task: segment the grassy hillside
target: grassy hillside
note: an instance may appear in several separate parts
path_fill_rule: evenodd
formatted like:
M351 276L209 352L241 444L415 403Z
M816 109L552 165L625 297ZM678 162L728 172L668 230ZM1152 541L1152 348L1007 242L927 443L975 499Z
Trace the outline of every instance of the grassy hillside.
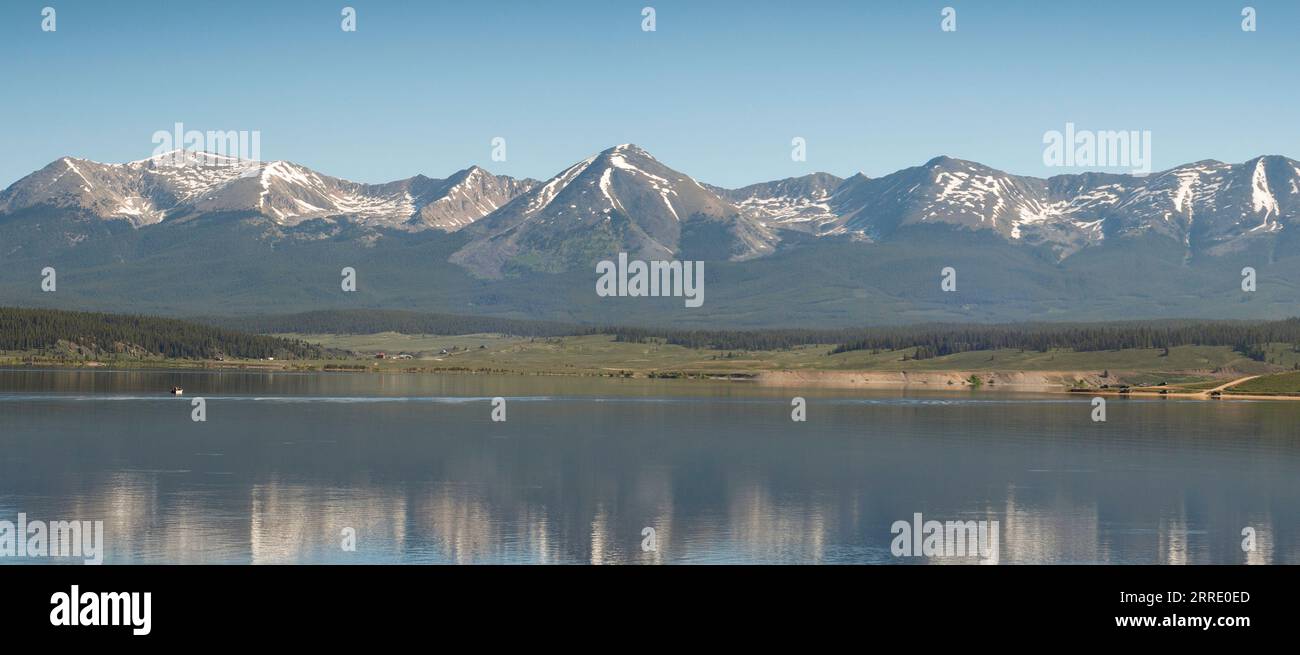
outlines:
M124 364L132 361L237 360L293 360L292 368L317 369L463 371L658 376L748 374L763 371L857 372L1057 372L1099 384L1112 378L1139 385L1166 383L1195 386L1199 381L1235 375L1267 375L1300 368L1300 320L1271 323L1173 322L1118 324L937 325L849 330L694 331L614 327L612 335L597 328L536 321L381 311L314 312L294 315L229 319L232 324L320 327L353 333L282 332L270 337L174 319L33 309L0 309L0 351L55 360L111 359ZM388 325L419 332L365 330ZM402 358L376 358L378 352ZM1289 391L1289 378L1277 383Z
M1300 393L1300 371L1296 371L1262 376L1234 386L1228 389L1228 393L1255 394L1263 395L1274 394L1293 394Z
M834 346L826 344L775 350L717 350L687 347L657 342L635 343L619 341L608 335L544 338L529 338L487 334L455 336L410 335L385 333L370 335L323 335L289 334L280 336L309 341L327 347L366 353L411 353L414 359L369 361L367 366L380 369L469 370L505 370L524 373L614 374L621 372L657 375L751 373L767 370L810 371L856 371L863 370L923 372L958 371L1077 371L1098 374L1107 371L1134 383L1189 382L1218 376L1261 373L1277 370L1278 366L1251 360L1225 346L1188 346L1171 348L1167 356L1161 348L1090 352L1059 350L1040 352L1006 349L963 353L921 360L910 359L916 349L878 352L855 351L833 354ZM1269 352L1293 366L1300 358L1289 346L1276 345Z
M300 369L510 372L518 373L666 377L751 374L766 371L837 373L863 371L934 373L1056 372L1080 380L1124 382L1137 385L1166 383L1191 388L1206 380L1231 376L1271 375L1245 384L1235 391L1265 393L1295 391L1300 385L1300 374L1272 375L1300 366L1300 351L1291 343L1254 344L1250 349L1219 344L1081 351L1067 348L990 348L917 358L928 345L883 349L844 349L831 342L769 348L720 348L675 344L658 337L600 334L522 336L491 332L458 335L408 334L392 331L369 334L305 334L255 335L172 319L46 310L0 308L0 348L15 362L15 353L46 361L108 360L131 366L134 361L183 366L185 361L231 360L238 365L268 365ZM740 333L726 338L735 343L769 343L771 334L762 338ZM1044 333L1028 330L1021 332L993 332L993 336L1040 339ZM248 362L273 357L282 362ZM462 325L453 319L447 326ZM389 358L376 358L383 351Z

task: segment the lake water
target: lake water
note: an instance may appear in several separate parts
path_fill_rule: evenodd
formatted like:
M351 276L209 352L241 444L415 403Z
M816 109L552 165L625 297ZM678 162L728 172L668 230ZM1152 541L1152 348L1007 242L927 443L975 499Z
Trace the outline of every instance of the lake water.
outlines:
M772 390L747 384L539 377L126 371L0 370L0 521L103 520L107 563L934 563L996 561L1002 563L1300 563L1300 402L1201 401L1109 399L1106 423L1092 422L1089 398L1064 395L950 392ZM918 514L926 521L998 521L997 548L990 556L894 557L892 525ZM807 422L791 421L791 397L807 398ZM506 422L491 421L492 397L506 397ZM190 419L195 396L206 399L206 422ZM67 561L0 556L0 563ZM1254 530L1254 550L1242 550L1245 528ZM355 551L342 547L348 527L356 533ZM186 388L183 398L166 393L174 383ZM646 528L653 528L656 549L648 550Z

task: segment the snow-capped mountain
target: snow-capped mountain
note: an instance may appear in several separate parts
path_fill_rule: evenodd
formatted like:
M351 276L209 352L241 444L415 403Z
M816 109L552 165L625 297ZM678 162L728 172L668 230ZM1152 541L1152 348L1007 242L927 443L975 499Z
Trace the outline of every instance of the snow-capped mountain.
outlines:
M1263 156L1237 165L1205 160L1145 176L1102 173L1073 173L1044 178L1014 175L973 162L943 156L875 179L859 173L845 179L821 173L728 189L711 186L670 168L639 147L627 143L590 156L544 182L494 175L474 165L442 180L419 176L383 184L363 184L329 176L287 161L257 162L192 151L179 151L123 164L105 164L65 156L0 192L0 216L43 206L140 228L197 215L232 212L264 217L275 227L287 228L318 220L400 232L467 230L467 240L450 261L481 275L496 277L512 264L545 271L565 270L622 251L646 258L754 259L774 253L792 233L869 242L889 241L899 230L915 226L940 225L994 233L1011 243L1049 248L1060 259L1113 240L1150 235L1176 241L1188 256L1231 253L1283 233L1300 219L1300 163L1282 156ZM69 232L65 241L78 244L86 236Z
M990 230L1009 240L1034 243L1047 242L1072 252L1093 233L1096 226L1076 219L1069 209L1069 200L1050 194L1048 180L1010 174L973 162L946 157L937 157L921 166L908 168L880 178L868 178L860 174L847 179L826 201L837 220L827 223L827 228L876 240L886 239L898 229L914 225L945 224L975 230Z
M418 208L415 215L408 223L417 226L431 227L449 232L456 231L497 210L536 185L536 181L529 179L520 180L507 176L494 175L476 165L440 181L419 176L411 181L408 191L418 198L426 199Z
M1152 232L1182 241L1189 249L1210 254L1220 254L1243 247L1247 241L1269 236L1295 224L1300 216L1300 163L1283 157L1264 155L1240 164L1205 161L1184 165L1118 188L1128 192L1110 201L1110 228L1118 235Z
M441 180L419 176L384 184L363 184L325 175L287 161L249 161L196 151L177 151L123 164L106 164L66 156L15 183L0 194L0 214L41 205L78 210L98 218L123 220L138 228L169 219L215 212L257 212L281 226L294 226L311 219L345 218L361 225L413 229L435 228L453 232L487 214L530 188L534 181L495 176L475 166Z
M847 235L864 240L882 240L903 226L933 223L947 224L973 229L990 229L1009 239L1021 239L1032 225L1049 222L1053 209L1045 180L1011 175L976 163L940 156L921 166L908 168L880 178L869 178L860 172L844 180L823 173L751 186L725 193L753 218L788 229L803 229L817 235Z
M826 231L823 226L834 223L838 217L827 201L844 180L828 173L814 173L805 176L755 184L732 190L709 186L715 193L735 203L743 215L765 226L810 232L819 235L834 232L834 228Z
M735 201L747 216L766 225L824 235L846 234L866 240L888 239L898 228L939 223L975 230L990 230L1013 242L1049 246L1063 258L1102 240L1151 233L1177 240L1190 250L1212 254L1243 245L1242 241L1276 233L1300 218L1300 162L1270 155L1234 165L1215 161L1196 162L1147 176L1100 173L1066 174L1045 179L1013 175L973 162L943 157L875 179L859 174L835 183L834 176L818 174L718 192Z
M555 271L622 252L648 259L703 257L711 259L746 259L770 252L774 237L760 225L746 219L735 205L689 176L669 168L635 145L624 143L576 163L470 227L474 239L452 257L452 261L487 276L496 276L511 260L526 260L531 268Z
M858 325L867 322L1282 317L1294 315L1294 280L1300 277L1300 162L1274 155L1234 164L1206 160L1151 174L1072 173L1043 178L1013 175L978 163L943 157L883 176L814 174L729 189L709 186L662 163L641 148L623 144L583 159L543 182L511 179L472 166L441 180L420 176L383 184L361 184L325 175L291 162L248 162L192 152L120 164L61 158L0 192L0 269L0 304L76 303L85 308L206 314L221 306L252 313L357 305L625 324L689 320L700 327ZM638 259L706 260L710 287L704 312L665 314L682 303L603 302L588 284L593 262L622 252ZM936 282L939 270L951 266L961 271L961 293L944 294ZM364 280L356 295L339 292L338 274L345 267L355 267ZM58 268L59 293L47 295L35 281L47 265ZM1239 273L1248 266L1258 270L1258 291L1244 294Z

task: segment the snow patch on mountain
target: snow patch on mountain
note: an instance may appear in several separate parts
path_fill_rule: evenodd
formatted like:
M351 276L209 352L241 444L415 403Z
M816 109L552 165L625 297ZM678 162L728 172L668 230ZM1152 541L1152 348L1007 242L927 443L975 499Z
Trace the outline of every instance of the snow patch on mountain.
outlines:
M644 176L649 180L652 187L661 197L666 207L676 220L681 221L668 196L678 193L672 187L668 180L662 177L651 174L629 163L622 152L632 146L625 144L616 148L614 154L609 156L609 161L615 168Z
M1262 157L1255 165L1251 180L1251 201L1253 211L1257 213L1262 211L1264 215L1261 224L1251 229L1252 232L1259 230L1274 231L1278 230L1282 227L1277 221L1277 215L1280 214L1278 202L1269 188Z
M559 193L565 189L593 163L595 155L575 164L545 184L529 201L524 213L528 215L534 215L546 209Z

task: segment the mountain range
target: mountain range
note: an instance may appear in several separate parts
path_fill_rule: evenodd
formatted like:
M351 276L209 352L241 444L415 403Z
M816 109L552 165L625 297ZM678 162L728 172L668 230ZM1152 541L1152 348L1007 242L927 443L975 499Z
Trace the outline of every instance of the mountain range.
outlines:
M65 156L17 182L0 194L0 214L42 205L81 212L98 219L124 221L137 228L206 213L237 211L255 212L282 226L293 226L314 219L343 219L363 225L403 230L436 229L454 231L481 218L536 185L535 181L493 175L474 165L441 180L420 175L384 184L362 184L324 175L300 165L285 161L259 162L194 151L174 151L123 164L107 164Z
M118 165L63 157L0 191L0 254L11 262L58 263L62 281L84 276L88 284L64 284L67 295L42 294L27 269L8 266L0 276L0 303L213 314L214 303L232 313L356 305L588 321L633 320L728 326L975 320L1280 317L1293 314L1293 281L1300 270L1300 161L1265 155L1237 165L1205 160L1144 176L1089 172L1041 178L1009 174L975 162L942 157L877 178L819 173L725 190L668 167L637 145L624 144L596 153L544 181L500 176L473 165L442 179L418 176L382 184L363 184L332 177L288 161L257 162L186 150ZM687 314L658 303L598 302L591 290L593 263L623 252L638 258L710 261L710 306ZM339 267L361 262L362 280L385 281L349 298L336 294ZM960 271L958 294L942 294L937 279L945 265ZM1257 268L1259 290L1246 296L1239 287L1241 268Z

